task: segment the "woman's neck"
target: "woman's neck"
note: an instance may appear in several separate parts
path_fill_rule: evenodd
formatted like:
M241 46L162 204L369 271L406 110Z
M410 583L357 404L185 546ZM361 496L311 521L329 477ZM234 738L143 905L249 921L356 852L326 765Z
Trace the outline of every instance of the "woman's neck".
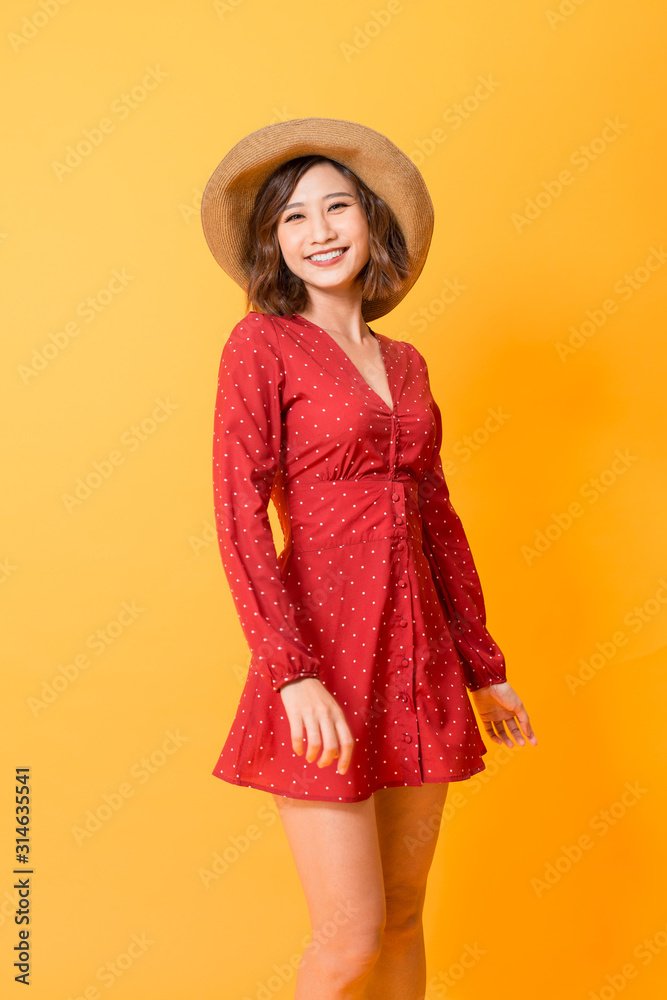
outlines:
M339 336L357 344L362 344L369 334L369 328L362 316L360 295L342 299L339 295L327 297L325 293L315 296L311 296L307 306L298 312L303 317L328 332Z

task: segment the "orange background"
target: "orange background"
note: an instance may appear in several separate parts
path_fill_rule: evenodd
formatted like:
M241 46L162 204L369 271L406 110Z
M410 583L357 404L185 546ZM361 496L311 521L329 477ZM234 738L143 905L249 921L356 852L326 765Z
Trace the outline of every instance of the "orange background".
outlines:
M225 1000L293 997L294 965L308 935L307 911L289 849L269 795L220 782L211 773L237 706L248 658L215 542L211 479L212 422L217 370L223 342L244 311L243 295L210 256L199 222L200 192L222 156L240 137L272 121L313 115L357 120L386 134L419 163L435 205L435 238L422 277L398 309L372 325L390 337L412 340L427 359L444 422L443 458L454 504L464 522L484 587L490 629L507 656L508 677L527 705L540 745L508 752L488 744L487 773L452 787L429 885L425 915L429 999L613 997L618 991L653 1000L667 979L667 910L664 903L665 645L667 614L664 367L666 252L664 40L667 14L653 2L516 0L510 4L398 0L328 5L242 0L200 4L11 0L2 9L5 156L0 240L5 290L2 577L5 664L0 931L4 996L24 995L14 980L13 767L32 767L32 998L92 997Z

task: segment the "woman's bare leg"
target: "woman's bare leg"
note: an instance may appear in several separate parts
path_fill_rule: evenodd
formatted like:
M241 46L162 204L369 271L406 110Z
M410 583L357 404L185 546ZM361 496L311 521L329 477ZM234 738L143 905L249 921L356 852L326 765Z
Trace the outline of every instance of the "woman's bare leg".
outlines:
M304 951L297 975L295 1000L361 1000L370 969L379 955L385 918L384 886L373 796L358 803L323 802L294 799L273 795L305 894L311 923L312 939ZM383 1000L393 1000L394 994L390 991L383 996Z
M386 900L386 920L380 956L371 969L365 985L364 1000L424 1000L426 987L426 965L422 918L427 878L435 849L449 783L428 783L421 786L401 786L378 790L374 794Z

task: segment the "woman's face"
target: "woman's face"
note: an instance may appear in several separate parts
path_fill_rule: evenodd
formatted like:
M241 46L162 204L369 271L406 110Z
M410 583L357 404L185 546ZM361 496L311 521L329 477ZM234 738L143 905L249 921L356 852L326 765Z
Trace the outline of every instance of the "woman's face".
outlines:
M328 291L346 291L352 288L356 277L370 258L368 221L353 181L347 179L330 163L318 163L309 168L298 182L278 220L276 231L280 247L287 267L304 282L309 292L311 288ZM328 259L316 260L324 254ZM331 251L338 251L329 258Z

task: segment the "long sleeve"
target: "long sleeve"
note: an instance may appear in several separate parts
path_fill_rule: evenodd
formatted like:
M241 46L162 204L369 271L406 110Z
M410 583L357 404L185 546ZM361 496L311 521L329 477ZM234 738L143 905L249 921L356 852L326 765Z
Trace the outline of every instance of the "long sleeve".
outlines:
M273 483L279 469L281 442L281 395L284 383L282 359L276 333L270 318L258 313L252 313L236 324L223 348L219 371L214 422L213 473L215 519L221 558L238 616L254 663L273 690L278 691L288 681L303 676L319 676L320 663L299 636L294 607L282 579L267 510Z
M422 518L423 546L451 635L461 659L466 686L471 690L506 681L505 657L486 628L486 611L479 577L461 521L451 503L441 461L442 425L440 410L431 393L429 385L429 400L435 420L436 437L430 464L419 483L419 502ZM428 386L428 373L426 368L426 380Z

